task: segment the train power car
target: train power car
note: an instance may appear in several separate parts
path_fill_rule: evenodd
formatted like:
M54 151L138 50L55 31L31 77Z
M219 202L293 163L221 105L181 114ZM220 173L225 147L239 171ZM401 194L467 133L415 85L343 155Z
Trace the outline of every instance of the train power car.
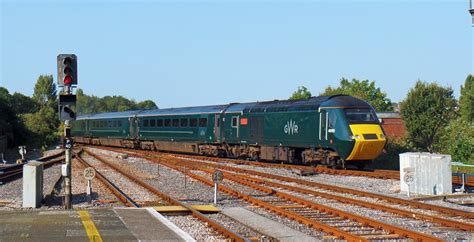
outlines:
M345 95L315 97L305 100L292 100L244 103L235 103L224 105L176 108L93 114L78 117L71 132L78 143L189 153L212 156L293 162L302 162L312 164L320 164L336 167L351 163L361 168L369 161L377 157L383 149L386 141L385 136L373 108L365 101Z

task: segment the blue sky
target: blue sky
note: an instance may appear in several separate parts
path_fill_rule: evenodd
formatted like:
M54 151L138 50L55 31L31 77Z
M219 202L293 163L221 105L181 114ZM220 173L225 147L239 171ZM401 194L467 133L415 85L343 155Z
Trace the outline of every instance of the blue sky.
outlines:
M473 30L467 9L468 0L435 1L341 1L104 1L12 1L0 0L1 21L0 44L0 85L13 91L31 95L36 78L41 74L56 74L56 56L60 53L74 53L78 56L79 86L87 93L99 96L110 95L122 95L139 101L147 99L153 100L161 107L173 107L288 98L298 86L304 85L316 96L328 85L337 86L341 77L375 80L393 101L401 101L418 79L453 87L456 97L467 74L473 73Z

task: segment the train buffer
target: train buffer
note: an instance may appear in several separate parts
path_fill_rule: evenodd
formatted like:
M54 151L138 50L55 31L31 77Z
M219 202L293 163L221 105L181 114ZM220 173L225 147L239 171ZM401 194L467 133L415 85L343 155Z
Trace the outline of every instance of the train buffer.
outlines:
M176 226L152 208L118 208L112 209L72 210L67 211L63 210L58 211L46 210L15 211L9 210L0 211L0 241L22 241L26 240L33 241L140 241L148 240L154 241L158 240L175 241L194 241L194 239Z

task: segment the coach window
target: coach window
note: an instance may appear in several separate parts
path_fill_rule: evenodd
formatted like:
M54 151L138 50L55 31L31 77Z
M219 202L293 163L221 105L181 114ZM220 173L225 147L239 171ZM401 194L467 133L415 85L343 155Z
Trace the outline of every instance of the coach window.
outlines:
M231 126L235 128L238 126L238 117L232 117Z
M162 119L158 119L156 120L157 124L157 127L162 127L163 125L163 120Z
M199 126L202 127L206 127L207 125L207 119L205 118L200 118L199 121Z
M164 122L164 126L166 127L170 127L171 125L171 120L169 119L165 119Z
M186 118L180 120L180 126L183 127L187 127L188 119L184 119Z
M156 120L155 119L151 119L150 122L150 127L155 127L156 125Z
M178 127L179 125L179 119L173 119L172 122L173 127Z
M149 120L144 120L143 125L144 123L144 127L149 127Z
M122 127L122 121L117 121L118 125L118 127Z
M190 121L190 127L197 127L197 119L195 118L191 118Z

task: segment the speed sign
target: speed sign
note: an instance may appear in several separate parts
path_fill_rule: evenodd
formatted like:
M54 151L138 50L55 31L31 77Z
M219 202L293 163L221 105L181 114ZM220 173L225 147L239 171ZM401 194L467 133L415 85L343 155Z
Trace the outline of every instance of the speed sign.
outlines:
M84 178L88 180L92 180L95 176L95 170L93 168L89 167L85 169L84 172Z

